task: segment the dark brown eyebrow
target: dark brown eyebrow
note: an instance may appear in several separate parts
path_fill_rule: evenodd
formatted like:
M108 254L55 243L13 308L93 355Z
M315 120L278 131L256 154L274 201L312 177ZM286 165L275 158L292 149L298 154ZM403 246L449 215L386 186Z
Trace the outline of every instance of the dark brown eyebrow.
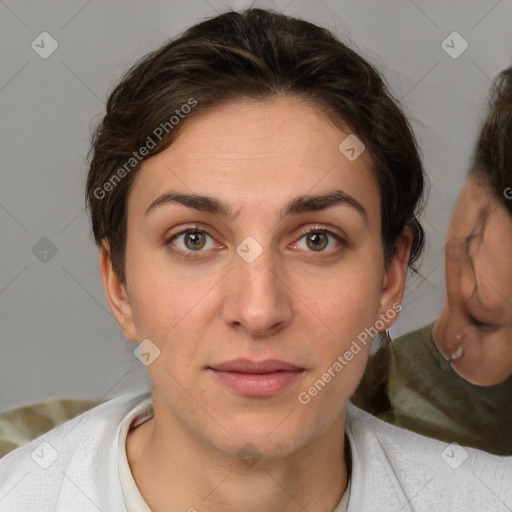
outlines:
M163 194L153 201L144 212L145 216L152 210L165 204L173 203L177 203L196 210L208 212L230 220L234 220L238 216L239 212L235 212L230 206L212 197L204 195L177 193L172 191Z
M367 222L368 218L367 213L364 207L353 197L340 190L336 190L322 195L308 195L298 196L289 202L281 211L281 217L307 212L318 211L339 205L345 205L353 208L361 214Z
M295 215L302 213L322 210L339 205L344 205L352 207L360 213L367 222L367 213L363 206L354 198L341 190L335 190L329 193L318 195L308 195L298 196L287 203L281 211L280 217ZM145 215L156 208L165 204L176 203L201 211L212 213L228 220L233 220L239 215L240 210L236 211L229 205L209 196L203 195L177 193L172 191L163 194L153 201L145 211Z

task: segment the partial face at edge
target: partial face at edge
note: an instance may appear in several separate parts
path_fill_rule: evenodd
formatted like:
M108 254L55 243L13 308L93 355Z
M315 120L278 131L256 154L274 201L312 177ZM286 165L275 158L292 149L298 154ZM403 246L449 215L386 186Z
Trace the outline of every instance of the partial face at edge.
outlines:
M127 289L119 294L116 317L128 338L149 339L160 349L160 356L147 368L154 387L155 409L211 446L233 455L248 440L270 456L281 456L315 440L344 417L345 404L359 382L367 360L369 345L360 344L360 351L305 404L298 401L299 394L307 391L348 351L360 333L385 317L388 328L396 318L396 303L402 299L410 243L405 242L388 271L384 270L379 192L367 151L351 162L337 148L347 136L318 111L294 98L262 102L236 101L189 121L173 146L144 163L132 187L128 202L128 224L126 258ZM234 387L221 378L214 368L240 357L252 361L281 360L301 370L276 390L264 383L263 394ZM167 201L149 208L159 197L171 193L207 195L231 207L232 218ZM282 210L296 196L328 194L338 190L351 199L326 209L282 215Z
M512 217L477 176L471 175L467 180L459 196L452 217L447 238L446 265L447 301L434 329L434 341L445 358L452 360L452 367L460 376L474 384L487 386L500 383L512 374Z

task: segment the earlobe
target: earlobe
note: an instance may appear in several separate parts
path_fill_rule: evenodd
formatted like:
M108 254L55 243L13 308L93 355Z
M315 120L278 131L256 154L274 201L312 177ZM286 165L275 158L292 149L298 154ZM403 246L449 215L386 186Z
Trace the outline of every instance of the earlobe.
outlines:
M409 228L406 227L397 242L396 253L385 273L379 311L380 316L385 315L387 319L386 329L394 324L398 316L397 314L402 308L401 304L404 295L409 259L413 240L413 236Z
M104 240L99 252L99 267L105 293L111 310L116 320L120 326L126 338L132 341L136 341L138 339L133 319L134 317L131 303L125 285L121 280L113 268L110 253L108 240Z

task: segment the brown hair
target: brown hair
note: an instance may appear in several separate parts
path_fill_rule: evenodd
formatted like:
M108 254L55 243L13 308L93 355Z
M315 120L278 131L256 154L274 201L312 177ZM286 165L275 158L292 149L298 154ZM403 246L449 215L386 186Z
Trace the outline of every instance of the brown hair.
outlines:
M488 113L481 129L470 173L485 179L484 183L489 186L495 196L506 208L512 216L512 90L512 66L497 75L494 80L489 97Z
M199 23L136 63L121 80L108 99L105 116L94 134L91 150L92 158L87 183L86 200L91 216L93 236L99 247L104 239L108 239L114 269L123 282L127 224L126 205L127 194L142 160L157 154L170 145L189 118L236 98L266 99L280 95L298 96L322 109L343 130L350 129L364 143L372 158L382 201L382 239L385 262L389 264L395 252L396 239L407 225L412 230L414 238L409 264L412 269L423 248L424 232L416 217L422 205L424 174L415 139L407 120L378 73L371 65L327 30L302 20L260 9L249 9L242 13L231 11Z

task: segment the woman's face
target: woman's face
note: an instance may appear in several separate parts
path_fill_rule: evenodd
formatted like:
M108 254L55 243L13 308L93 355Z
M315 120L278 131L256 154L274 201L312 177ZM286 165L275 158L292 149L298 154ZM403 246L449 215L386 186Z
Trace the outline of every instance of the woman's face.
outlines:
M322 436L329 428L339 437L339 426L343 427L345 405L361 378L370 348L356 338L376 325L389 327L396 317L396 303L402 299L410 241L405 235L397 257L387 270L383 263L379 192L367 150L355 159L350 148L337 149L348 135L331 124L325 115L295 98L281 98L264 102L236 101L189 120L177 140L166 150L144 163L129 194L126 260L126 288L120 287L123 300L111 306L127 338L145 342L149 374L153 385L155 417L176 425L231 456L249 441L268 458L286 455Z
M486 187L474 176L470 176L460 194L453 213L447 239L446 262L447 301L434 329L434 341L444 357L450 360L453 368L460 376L474 384L487 386L499 383L512 374L512 217Z

